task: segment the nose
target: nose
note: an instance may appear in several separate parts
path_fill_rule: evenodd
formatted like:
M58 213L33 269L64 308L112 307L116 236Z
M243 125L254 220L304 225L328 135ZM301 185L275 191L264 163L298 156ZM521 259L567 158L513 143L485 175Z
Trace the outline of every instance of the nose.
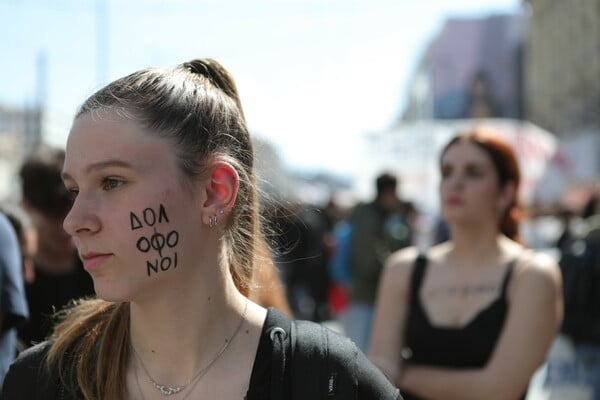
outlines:
M450 186L455 187L460 187L464 182L464 174L457 172L449 175L446 179L446 181Z
M97 207L95 207L93 202L86 198L80 193L76 198L70 210L63 221L63 228L68 234L74 237L97 233L101 228L101 224L97 214L95 211Z

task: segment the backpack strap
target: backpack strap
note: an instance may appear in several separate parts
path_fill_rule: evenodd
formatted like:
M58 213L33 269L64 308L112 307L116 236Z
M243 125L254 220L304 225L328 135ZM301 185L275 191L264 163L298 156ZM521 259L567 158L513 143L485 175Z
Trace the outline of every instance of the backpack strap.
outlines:
M371 365L367 358L350 339L314 322L309 321L289 320L283 313L271 308L274 323L266 330L272 343L272 367L270 400L350 400L375 398L380 399L402 399L398 391L376 367Z
M271 381L270 399L275 400L282 400L286 398L286 381L289 381L289 371L288 361L291 345L291 322L286 315L274 308L269 308L272 323L266 332L272 344L271 351L272 356Z
M354 375L355 367L357 360L357 350L350 339L337 334L319 324L308 321L292 321L292 346L291 379L294 400L307 399L323 400L328 399L356 399L357 379Z

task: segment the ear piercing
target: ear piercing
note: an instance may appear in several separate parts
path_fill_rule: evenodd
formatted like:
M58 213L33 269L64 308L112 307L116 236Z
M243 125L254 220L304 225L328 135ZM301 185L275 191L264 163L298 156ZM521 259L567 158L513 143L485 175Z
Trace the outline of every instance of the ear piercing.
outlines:
M209 216L209 227L211 228L215 227L218 223L218 218L217 214L212 214L214 215ZM224 214L224 212L222 209L218 211L219 216Z

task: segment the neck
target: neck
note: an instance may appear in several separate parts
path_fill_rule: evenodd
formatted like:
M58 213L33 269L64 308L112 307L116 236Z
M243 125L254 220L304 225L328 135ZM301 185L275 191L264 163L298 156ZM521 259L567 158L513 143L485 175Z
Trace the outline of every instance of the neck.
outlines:
M508 240L493 227L480 226L478 229L469 229L452 227L451 232L451 249L448 255L452 260L464 266L475 265L485 265L499 259L504 245L504 241Z
M154 379L161 383L184 384L200 370L211 362L223 347L226 342L230 340L240 323L246 300L235 287L229 274L220 272L220 268L216 267L204 269L201 277L197 276L164 283L165 287L173 287L173 291L163 287L159 296L149 296L137 299L130 304L130 325L131 343ZM208 271L214 271L215 276L207 277ZM177 365L177 370L171 367ZM199 282L203 283L201 288Z

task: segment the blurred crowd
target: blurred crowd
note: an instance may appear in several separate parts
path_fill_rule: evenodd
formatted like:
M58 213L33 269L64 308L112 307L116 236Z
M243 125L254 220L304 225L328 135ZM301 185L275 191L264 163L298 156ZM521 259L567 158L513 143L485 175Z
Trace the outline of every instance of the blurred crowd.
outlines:
M380 278L391 255L404 248L442 243L450 239L449 226L440 215L432 225L416 204L402 197L401 182L395 171L382 171L374 182L375 197L370 201L347 205L338 204L334 192L325 205L305 204L282 200L263 203L263 217L266 223L265 264L256 278L250 296L260 305L277 307L292 317L324 323L352 338L362 350L368 351L376 312ZM44 340L51 332L55 313L74 299L94 295L93 282L83 268L71 239L64 231L62 223L72 201L62 182L61 175L64 151L44 146L27 160L20 169L21 199L20 204L2 204L2 212L13 231L1 232L2 264L0 326L4 335L0 341L2 362L0 372L5 373L9 364L20 351ZM558 336L567 340L576 355L568 362L578 364L570 367L564 363L546 364L545 384L573 383L574 376L565 377L566 371L585 370L588 384L597 388L600 365L600 190L593 192L582 210L557 210L549 214L562 228L554 243L549 243L560 269L563 283L564 315ZM526 223L549 215L538 210L523 210ZM6 231L5 221L1 220L0 228ZM14 243L18 250L6 250Z

